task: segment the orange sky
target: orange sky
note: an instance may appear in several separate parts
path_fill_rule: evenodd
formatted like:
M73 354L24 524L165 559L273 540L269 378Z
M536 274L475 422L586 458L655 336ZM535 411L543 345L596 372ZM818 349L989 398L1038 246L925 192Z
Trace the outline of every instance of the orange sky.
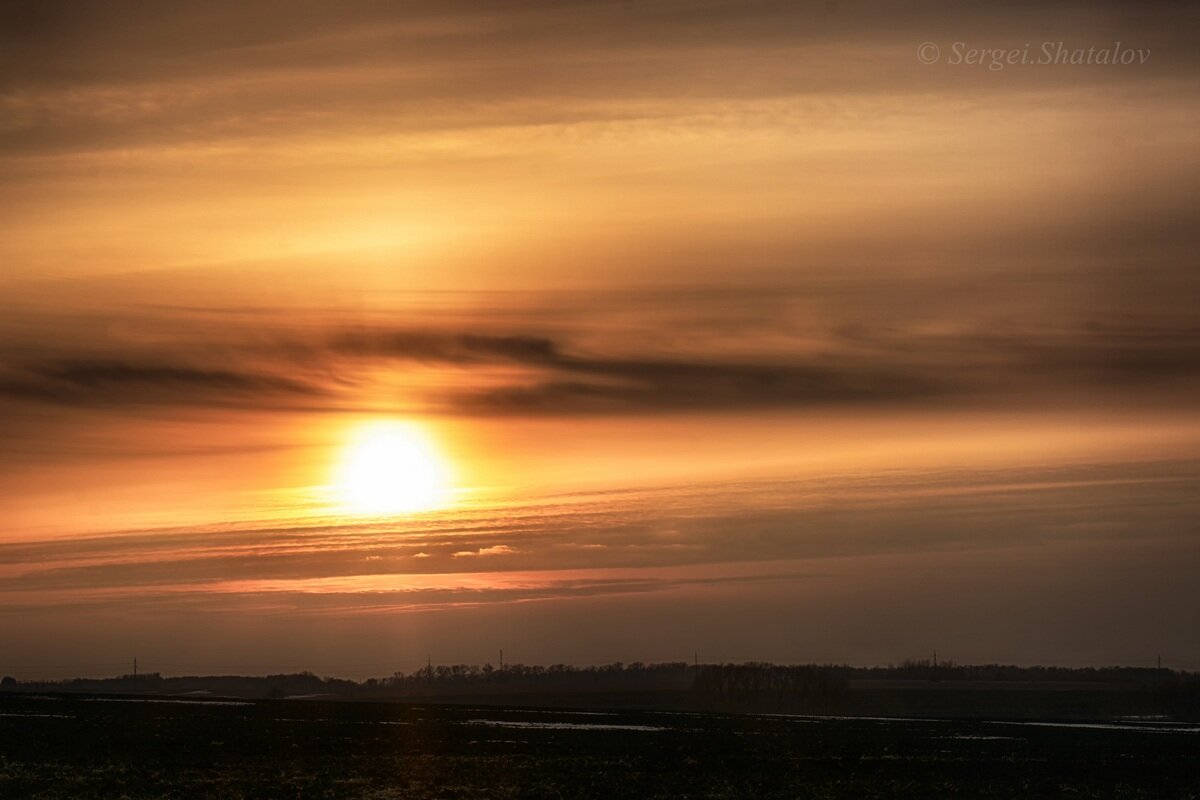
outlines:
M1197 531L1200 359L1196 222L1200 89L1189 5L918 5L751 3L181 3L148 10L86 2L6 5L0 27L0 527L0 671L26 677L119 671L133 655L162 672L315 670L361 677L435 660L486 661L500 647L525 662L708 658L887 663L938 651L961 661L1143 663L1200 666L1200 543ZM1042 41L1149 50L1139 64L973 66L948 62L954 45L1037 49ZM365 425L412 430L432 455L347 469ZM435 502L363 503L362 476L382 472L409 489L435 466L444 479ZM938 64L916 58L923 41L940 45Z

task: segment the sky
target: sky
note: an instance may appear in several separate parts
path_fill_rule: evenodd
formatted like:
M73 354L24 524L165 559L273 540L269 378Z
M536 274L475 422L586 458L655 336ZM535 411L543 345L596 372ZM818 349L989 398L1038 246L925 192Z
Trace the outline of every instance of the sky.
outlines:
M666 660L892 663L938 655L964 663L1200 665L1200 54L1194 46L1200 11L1192 3L520 2L184 2L170 4L21 2L0 3L0 510L0 672L23 678L118 674L133 667L170 674L301 671L360 678L455 662L597 663Z

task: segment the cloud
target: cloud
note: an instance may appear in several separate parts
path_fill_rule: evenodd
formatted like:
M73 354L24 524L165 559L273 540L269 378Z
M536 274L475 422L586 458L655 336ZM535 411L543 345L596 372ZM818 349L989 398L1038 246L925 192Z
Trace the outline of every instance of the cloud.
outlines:
M449 405L467 413L624 413L633 412L749 410L767 408L806 408L835 405L894 404L939 397L950 389L935 375L903 374L872 365L864 369L840 369L808 364L736 364L654 361L616 361L579 359L552 365L559 371L587 376L592 380L539 380L529 384L463 391L447 396Z
M475 550L470 550L458 551L453 553L453 558L476 557L481 557L516 554L518 551L507 545L494 545L492 546L482 547Z
M557 344L549 338L539 336L444 332L429 330L361 330L335 334L330 339L329 348L336 353L358 356L408 359L467 364L481 362L510 361L529 364L554 363L561 358Z
M919 42L934 40L947 49L956 38L1007 48L1071 34L1086 46L1122 41L1152 49L1156 56L1139 69L1008 70L1006 85L1037 88L1058 83L1107 85L1157 79L1195 54L1186 33L1196 22L1195 6L1181 2L1156 3L1151 13L1068 2L1043 11L1018 2L969 6L939 2L905 4L903 11L884 2L830 4L820 9L778 0L690 4L581 2L549 4L405 3L402 8L373 3L224 2L172 3L169 9L93 2L6 2L0 22L0 70L9 101L0 146L11 153L73 152L188 141L216 141L336 126L396 130L569 122L656 113L637 109L636 99L652 99L660 110L669 100L870 94L918 86L922 91L972 92L995 83L993 72L922 67L914 56Z
M21 399L80 405L162 404L181 405L226 404L258 404L267 398L292 397L312 398L323 394L320 388L294 379L268 373L257 373L217 367L198 367L105 359L74 358L18 366L0 379L0 393Z
M1150 540L1189 542L1199 500L1196 460L1024 469L865 474L825 480L775 481L646 489L618 496L602 494L604 513L595 514L595 498L579 496L548 514L544 505L459 510L441 520L354 524L317 518L266 527L247 524L62 537L48 540L0 543L0 605L15 612L72 597L74 602L138 602L146 596L214 593L321 594L353 606L350 595L391 594L414 606L437 595L417 592L454 589L451 594L512 586L540 586L560 579L562 571L599 571L607 581L645 571L713 569L811 560L950 551L1025 548ZM562 584L556 596L571 596L570 586Z
M1200 385L1200 328L1186 315L1163 314L1160 320L1121 319L1041 320L1035 315L993 322L969 320L957 309L906 303L871 322L834 308L832 320L796 325L786 291L773 298L731 294L721 311L728 319L711 320L707 301L691 298L675 307L680 319L659 318L656 312L635 306L625 308L626 329L605 323L612 309L601 305L565 324L540 307L514 308L508 313L525 331L482 316L473 330L429 327L317 327L302 336L269 319L252 329L202 323L177 341L137 346L99 336L88 342L47 341L42 355L30 355L31 343L7 357L0 348L0 394L25 401L103 407L127 405L232 406L270 410L282 406L332 410L355 408L364 394L378 396L380 375L392 377L397 402L429 412L474 416L727 413L772 409L935 408L1057 403L1079 391L1095 392L1095 401L1162 401L1194 395ZM136 327L139 319L131 314L124 324Z
M613 357L571 354L564 344L546 336L384 330L334 335L330 345L335 353L378 358L447 363L460 366L514 364L533 370L531 384L460 390L444 395L443 400L452 409L469 413L533 412L574 413L806 406L843 402L886 402L933 396L944 391L935 375L906 375L879 365L837 365L828 357L822 363L785 361L748 363L672 358ZM575 376L568 381L556 376Z
M1145 324L1088 322L1080 325L1010 325L984 328L958 323L941 333L922 320L906 326L840 326L804 343L805 354L719 356L702 353L707 340L697 336L689 351L624 355L583 353L552 337L461 335L428 332L362 332L333 341L336 352L404 361L443 362L467 369L503 364L525 367L524 374L478 382L455 380L431 393L445 411L482 415L520 413L562 414L643 413L834 407L949 405L1002 402L1018 395L1024 400L1053 399L1080 389L1099 390L1114 396L1145 394L1168 387L1193 392L1200 381L1200 329L1184 320Z
M134 595L120 589L83 589L61 592L29 602L17 597L3 612L22 615L66 610L91 612L116 609L125 614L148 614L161 617L185 613L248 612L265 615L294 613L358 616L366 614L433 611L551 600L566 601L634 594L663 593L681 589L812 580L827 577L818 573L776 570L763 574L704 575L694 576L677 571L602 578L589 577L586 570L525 577L517 583L496 575L494 584L483 586L460 582L448 575L440 585L408 588L359 590L337 580L287 581L265 581L189 586L185 592L165 586L144 587Z

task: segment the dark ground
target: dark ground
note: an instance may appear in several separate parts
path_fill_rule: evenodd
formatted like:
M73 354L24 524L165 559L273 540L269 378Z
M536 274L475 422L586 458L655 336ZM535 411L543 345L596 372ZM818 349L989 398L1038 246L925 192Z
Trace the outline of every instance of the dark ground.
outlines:
M550 798L729 797L848 798L1030 797L1200 798L1200 726L1160 722L1119 722L1120 727L1062 727L981 721L843 719L657 712L536 711L480 707L287 700L214 702L133 698L0 694L0 798L292 798L539 797Z

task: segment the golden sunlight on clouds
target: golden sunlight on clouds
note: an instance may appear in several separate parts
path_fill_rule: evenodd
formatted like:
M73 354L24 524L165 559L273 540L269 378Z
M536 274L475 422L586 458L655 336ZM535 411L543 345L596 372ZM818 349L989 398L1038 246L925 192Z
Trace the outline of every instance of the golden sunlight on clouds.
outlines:
M379 421L361 425L353 430L343 450L340 463L336 466L334 481L337 497L345 511L362 514L393 514L432 510L449 505L451 498L451 468L427 432L415 424L392 421Z

